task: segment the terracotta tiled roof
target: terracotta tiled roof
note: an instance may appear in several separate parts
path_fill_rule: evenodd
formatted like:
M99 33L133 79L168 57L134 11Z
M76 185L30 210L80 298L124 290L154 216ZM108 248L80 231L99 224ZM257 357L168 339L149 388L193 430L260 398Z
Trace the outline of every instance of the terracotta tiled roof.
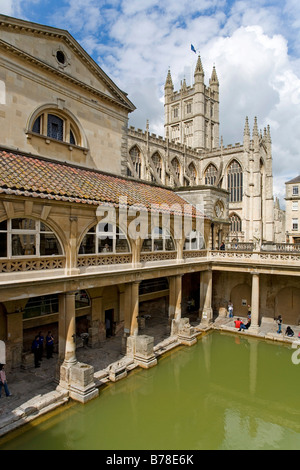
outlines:
M130 206L138 204L150 209L152 204L167 204L169 207L178 203L182 208L188 203L170 189L107 174L96 170L87 169L69 164L4 150L0 150L0 193L20 195L46 199L72 202L84 204L97 205L101 203L107 203L117 207L121 196L127 197L127 204Z

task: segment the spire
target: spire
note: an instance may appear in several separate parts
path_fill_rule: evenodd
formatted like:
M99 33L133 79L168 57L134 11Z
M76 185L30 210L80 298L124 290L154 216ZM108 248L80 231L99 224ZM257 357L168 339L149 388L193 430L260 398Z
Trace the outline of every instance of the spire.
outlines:
M172 92L174 88L171 75L170 69L169 68L165 84L165 93L167 93L167 91L171 91Z
M257 121L257 117L255 117L254 120L253 135L254 136L258 136L258 130Z
M182 92L186 92L187 89L186 80L184 77L182 84L181 82L181 90Z
M249 127L248 116L246 116L245 123L244 132L244 136L250 136L250 131Z
M194 76L195 82L204 82L204 71L203 69L201 59L199 54L198 57L197 63L195 69Z
M267 128L267 139L268 143L269 143L273 142L271 140L270 125L268 125Z
M213 85L219 85L219 83L215 67L215 66L214 64L211 77L210 82L210 86Z
M246 151L249 151L250 145L250 131L249 126L248 117L247 115L245 120L244 135L244 147Z

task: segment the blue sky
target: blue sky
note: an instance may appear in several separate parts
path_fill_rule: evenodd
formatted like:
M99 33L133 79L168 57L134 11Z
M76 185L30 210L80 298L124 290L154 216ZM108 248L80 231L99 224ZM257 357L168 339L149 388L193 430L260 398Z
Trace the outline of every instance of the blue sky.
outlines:
M189 85L198 58L190 49L191 42L200 54L205 73L205 82L208 86L213 65L215 65L220 84L220 131L225 145L242 142L245 119L248 115L251 131L256 115L260 130L270 124L273 147L274 193L283 200L286 181L300 174L300 1L294 0L132 0L0 0L0 13L68 30L80 44L129 97L138 109L130 117L130 125L144 129L148 118L150 131L163 136L164 109L163 104L163 88L169 66L176 90L184 77Z

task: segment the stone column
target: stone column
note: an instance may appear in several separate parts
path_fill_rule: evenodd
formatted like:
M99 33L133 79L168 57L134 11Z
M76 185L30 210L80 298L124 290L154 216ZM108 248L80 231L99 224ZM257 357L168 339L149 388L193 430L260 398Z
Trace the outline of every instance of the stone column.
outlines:
M178 333L179 323L181 318L181 314L182 292L182 275L176 275L174 278L173 285L174 291L173 295L174 307L174 317L172 321L171 330L171 336L177 335Z
M138 334L138 327L139 305L139 287L140 281L134 281L130 286L131 299L130 306L130 312L127 311L126 319L125 324L128 324L130 336L128 336L126 346L126 354L130 357L134 357L136 349L136 341ZM127 297L129 300L129 293Z
M138 326L139 306L139 289L140 281L135 281L132 283L131 302L131 317L130 334L134 336L138 336Z
M255 331L259 330L259 274L257 273L252 273L252 285L251 306L251 325L250 330Z
M200 276L201 288L201 292L203 292L203 307L202 314L201 325L207 326L208 324L212 322L213 317L212 302L212 270L202 271Z
M76 355L76 329L75 306L75 292L68 292L61 296L59 305L60 311L60 320L59 324L60 332L60 347L59 356L65 363L70 364L74 364L77 362Z
M64 357L63 362L60 368L60 377L58 389L61 388L69 391L70 397L75 400L84 403L98 396L98 391L95 386L93 375L94 375L94 369L92 366L78 362L76 356L76 328L75 305L75 292L68 292L60 296L59 308L60 308L59 328L60 342L60 356L61 358L64 350ZM61 348L64 343L64 349Z
M169 276L169 319L170 323L174 318L175 314L175 288L176 290L175 276L171 276L170 278Z

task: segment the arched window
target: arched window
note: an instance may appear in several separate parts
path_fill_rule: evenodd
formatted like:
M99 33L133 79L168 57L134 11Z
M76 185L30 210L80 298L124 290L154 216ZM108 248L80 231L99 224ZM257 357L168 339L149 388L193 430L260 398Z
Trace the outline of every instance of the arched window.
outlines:
M63 142L69 143L73 145L81 146L82 145L80 133L78 128L76 125L69 117L62 113L57 112L57 110L45 110L39 115L35 118L32 128L32 132Z
M171 163L176 175L179 180L180 178L180 165L178 159L175 157L172 161Z
M144 240L141 251L143 252L166 251L175 251L175 245L174 241L172 237L168 231L159 227L155 227L152 231L151 237Z
M197 172L194 164L192 163L190 163L190 165L188 167L190 173L191 181L191 185L196 185L197 181Z
M215 185L216 183L217 173L217 169L215 165L211 164L207 167L205 174L205 184L208 185Z
M232 202L237 202L242 201L243 189L243 175L241 165L235 160L233 160L230 165L228 169L228 181L229 201Z
M161 180L162 174L162 161L161 157L158 152L155 152L152 157L152 161L158 175ZM155 178L154 179L155 181Z
M134 168L136 173L137 178L141 178L141 161L140 152L137 146L135 146L130 150L129 154Z
M0 223L0 257L8 257L6 258L25 256L42 256L61 255L63 252L61 245L57 237L49 227L41 221L24 218L15 218L4 221Z
M200 250L205 248L205 243L203 235L199 232L193 231L191 231L189 235L186 237L184 246L184 250Z
M241 232L242 230L242 222L240 217L236 214L231 214L230 216L230 220L231 226L230 228L231 232Z
M123 231L117 226L108 223L104 223L100 222L99 224L91 228L88 232L84 237L79 249L79 254L95 254L120 253L126 253L130 252L130 249L128 241Z

